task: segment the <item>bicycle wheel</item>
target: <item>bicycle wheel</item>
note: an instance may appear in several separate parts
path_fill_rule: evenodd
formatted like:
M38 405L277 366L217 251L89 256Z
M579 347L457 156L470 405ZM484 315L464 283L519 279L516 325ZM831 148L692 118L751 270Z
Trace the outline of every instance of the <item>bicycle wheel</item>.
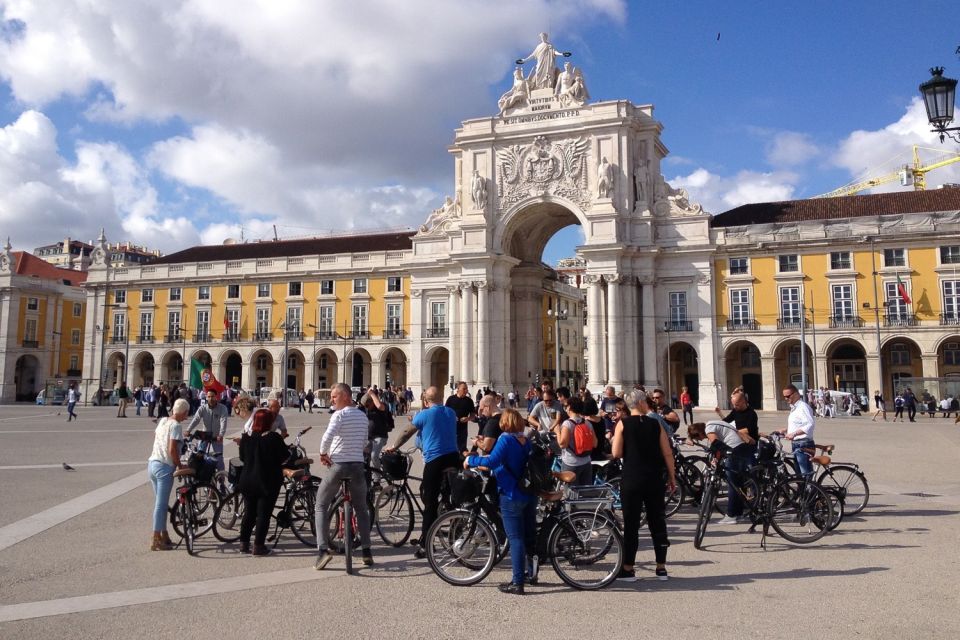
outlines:
M215 537L222 542L229 543L236 542L240 536L240 527L244 511L244 503L242 497L239 493L234 493L227 496L218 506L214 516L212 530Z
M180 519L183 529L187 552L191 556L195 554L196 522L196 516L193 512L191 500L187 500L179 505Z
M344 534L343 538L345 542L344 546L345 562L345 569L347 574L352 574L353 570L352 562L353 546L352 542L354 537L353 524L352 502L344 500L343 505L343 528Z
M842 491L834 487L821 487L830 500L833 511L833 516L827 527L827 531L833 531L842 521L845 511L843 495Z
M425 549L429 565L436 575L449 584L457 586L468 586L480 582L490 573L497 559L497 539L492 527L485 518L470 511L461 509L454 509L446 512L438 517L427 533Z
M853 466L843 465L829 465L817 479L818 484L826 488L833 486L843 490L843 495L845 515L853 515L861 512L869 502L870 493L867 481L863 473Z
M580 511L571 513L558 521L551 532L548 541L548 552L553 568L563 581L570 586L582 590L594 590L604 587L614 581L623 564L623 539L615 521L603 512Z
M676 483L675 490L671 493L665 493L665 517L668 518L675 514L683 504L685 500L685 489L683 483L678 480Z
M375 515L374 522L379 535L388 546L400 547L408 541L415 525L413 504L410 495L404 490L403 485L385 484L375 497L374 511Z
M780 536L789 541L799 544L806 544L814 542L823 536L834 517L831 501L820 486L812 482L808 482L801 478L790 478L779 483L774 489L768 509L770 523Z
M291 501L290 528L298 539L306 546L315 549L317 545L317 539L315 509L315 503L316 489L308 485L300 485Z
M698 512L698 520L693 542L696 549L700 549L707 527L708 523L713 511L716 500L714 489L713 472L709 472L708 476L704 480L704 488Z
M214 524L216 511L222 500L220 492L211 484L207 483L194 486L190 494L197 526L196 533L197 537L201 536L210 531Z
M684 485L685 497L692 504L699 505L703 491L702 472L695 463L688 459L682 460L677 468L677 483Z

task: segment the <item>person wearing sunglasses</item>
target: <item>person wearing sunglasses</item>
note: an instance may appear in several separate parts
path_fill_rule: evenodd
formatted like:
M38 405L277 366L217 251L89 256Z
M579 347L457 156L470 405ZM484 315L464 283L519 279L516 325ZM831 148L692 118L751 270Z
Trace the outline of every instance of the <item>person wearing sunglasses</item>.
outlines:
M650 408L662 417L668 428L670 429L671 435L676 433L680 424L680 418L675 411L668 403L664 392L659 388L654 390L651 396L654 406Z
M812 479L813 469L810 459L815 446L814 435L815 421L812 409L808 403L803 400L802 396L796 386L790 384L782 389L782 398L789 403L790 411L787 421L788 427L778 431L792 442L792 448L799 471L806 479Z

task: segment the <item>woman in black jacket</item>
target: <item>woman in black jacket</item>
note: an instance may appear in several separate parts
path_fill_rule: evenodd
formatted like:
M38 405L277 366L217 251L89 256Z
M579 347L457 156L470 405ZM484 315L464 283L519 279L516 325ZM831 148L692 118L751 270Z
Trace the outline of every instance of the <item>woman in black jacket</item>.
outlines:
M256 556L268 555L270 551L264 546L272 514L282 483L282 466L288 456L288 450L281 435L271 430L274 414L269 411L259 411L254 414L251 434L244 434L240 441L239 451L243 466L239 484L239 489L244 501L245 510L240 531L241 553L251 553L250 538L255 523L256 529L252 554Z

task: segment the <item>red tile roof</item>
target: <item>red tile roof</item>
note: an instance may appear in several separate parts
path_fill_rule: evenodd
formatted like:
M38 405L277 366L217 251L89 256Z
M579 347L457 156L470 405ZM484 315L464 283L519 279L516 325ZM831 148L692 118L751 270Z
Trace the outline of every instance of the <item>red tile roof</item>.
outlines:
M343 253L354 253L411 250L414 231L401 231L386 233L350 235L318 238L254 242L241 244L196 246L149 261L145 264L170 264L192 262L205 262L259 258L273 258L290 256L325 255Z
M715 216L710 223L714 227L741 226L755 224L784 223L839 219L896 214L924 213L950 211L960 211L960 188L944 188L924 191L910 191L865 195L747 204Z
M54 265L34 255L24 251L14 251L13 254L16 260L16 268L14 272L18 275L31 276L54 281L72 286L78 286L86 280L88 273L79 271L66 269Z

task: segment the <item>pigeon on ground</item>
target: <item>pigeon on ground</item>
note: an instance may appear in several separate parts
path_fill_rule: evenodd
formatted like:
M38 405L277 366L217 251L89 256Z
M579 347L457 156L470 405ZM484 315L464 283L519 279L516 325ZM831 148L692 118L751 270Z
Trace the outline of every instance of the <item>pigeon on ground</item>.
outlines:
M64 462L63 464L62 462L62 466L65 471L75 471L77 470Z

